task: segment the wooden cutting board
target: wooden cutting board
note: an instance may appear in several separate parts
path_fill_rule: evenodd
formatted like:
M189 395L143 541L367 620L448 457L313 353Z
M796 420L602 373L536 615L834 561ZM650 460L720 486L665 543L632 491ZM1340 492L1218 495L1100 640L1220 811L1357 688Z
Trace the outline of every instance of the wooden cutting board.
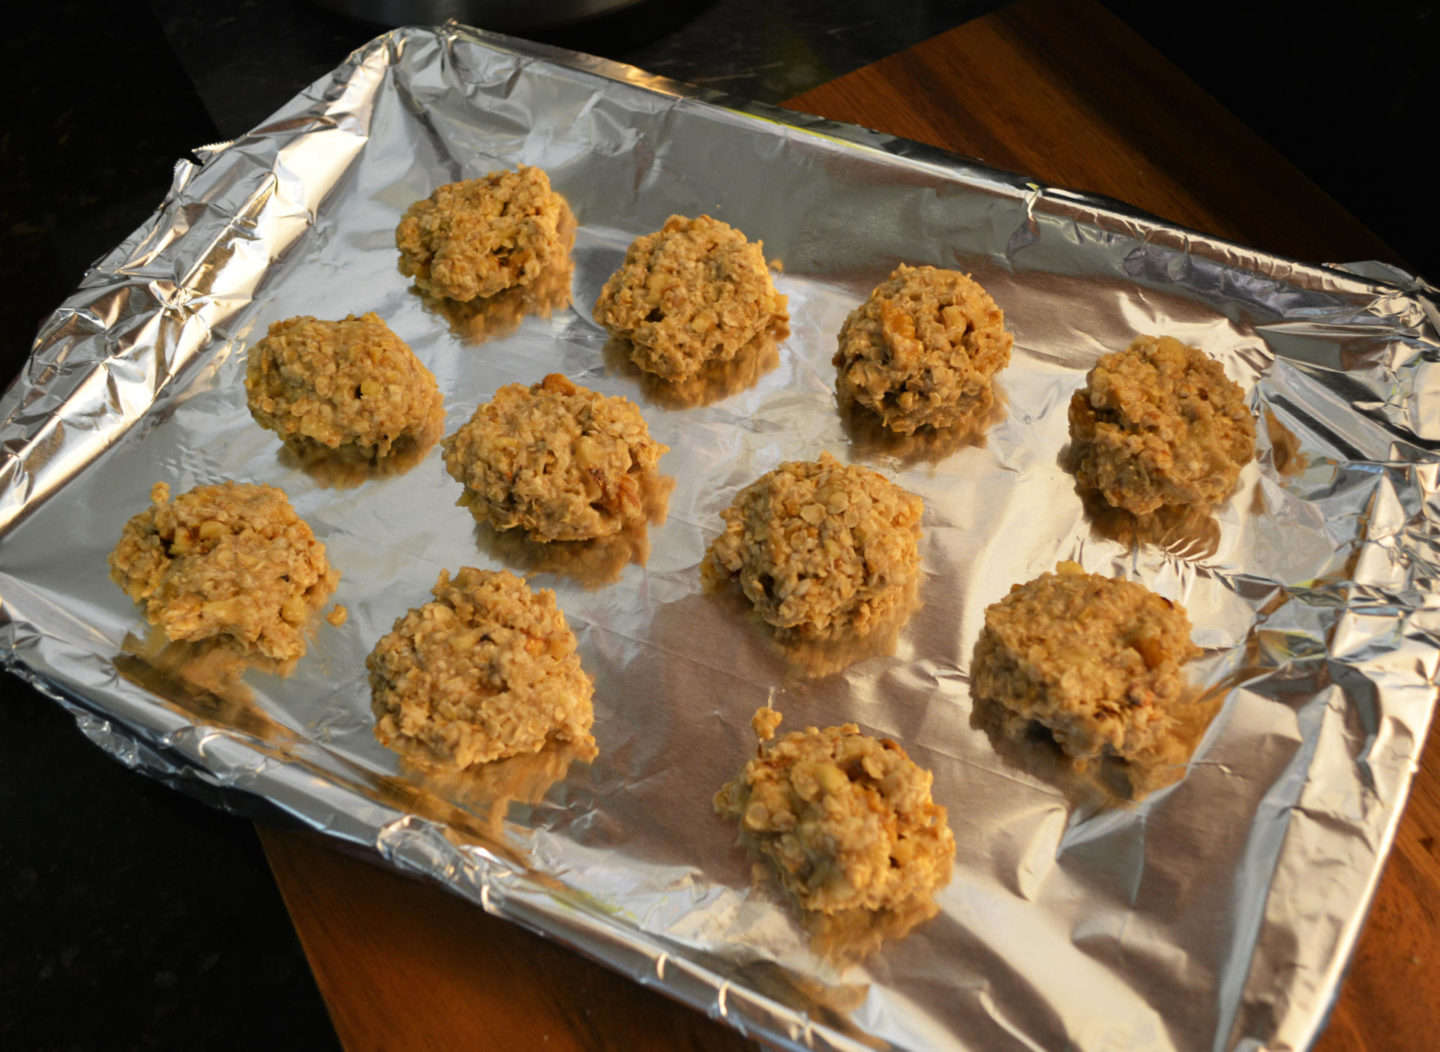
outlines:
M1277 253L1317 262L1374 259L1404 263L1362 225L1097 3L1052 0L1023 0L791 100L792 108L930 143L1048 183L1116 197L1170 221ZM441 891L341 853L316 835L261 828L260 836L341 1040L347 1049L731 1050L757 1047L733 1031L659 994ZM1403 1052L1440 1046L1440 853L1440 774L1434 733L1349 977L1319 1048L1323 1052Z

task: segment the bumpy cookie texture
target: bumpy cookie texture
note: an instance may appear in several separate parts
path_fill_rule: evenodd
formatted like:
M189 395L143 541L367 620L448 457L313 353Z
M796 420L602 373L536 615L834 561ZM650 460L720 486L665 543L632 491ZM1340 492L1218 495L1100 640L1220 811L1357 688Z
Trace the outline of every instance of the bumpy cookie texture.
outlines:
M918 538L923 506L922 500L869 469L842 464L826 452L815 462L786 462L741 491L730 508L724 510L725 531L711 543L700 569L706 585L716 588L734 579L767 623L799 638L822 639L864 635L898 608L919 567Z
M373 312L332 322L304 316L273 322L266 336L250 348L245 383L249 408L257 423L279 435L289 447L301 454L319 448L364 461L381 461L398 449L424 442L432 445L443 422L442 397L435 378L402 340Z
M458 503L469 508L476 518L500 530L519 528L535 540L584 540L611 535L647 517L646 492L653 484L659 459L669 447L652 439L637 407L625 398L604 396L579 386L557 373L529 387L516 383L499 388L492 401L479 407L470 421L443 442L448 472L466 487Z
M518 754L535 752L552 742L572 742L591 747L593 685L581 667L574 637L550 590L532 592L525 582L506 571L494 572L464 567L452 578L443 570L433 590L434 600L401 616L367 658L377 738L386 745L438 764L461 768Z
M741 232L723 222L704 215L693 218L671 216L659 231L636 239L628 249L624 263L606 282L594 308L594 319L613 335L630 341L632 360L641 368L669 380L683 380L696 375L707 363L731 360L748 342L763 335L782 340L788 333L787 298L776 291L765 262L762 242L749 242Z
M832 362L837 368L837 392L843 404L857 404L877 414L886 428L907 435L921 428L945 428L982 416L994 402L992 378L1009 363L1014 338L1005 330L1003 312L980 285L959 271L902 265L845 319Z
M396 244L401 254L399 267L423 292L461 302L495 294L512 287L529 284L568 252L575 231L566 201L552 189L545 171L521 165L517 170L498 170L479 178L440 186L426 199L410 206L396 229Z
M1184 762L1186 755L1168 755L1178 744L1172 730L1185 685L1181 666L1201 651L1190 642L1191 627L1184 608L1136 583L1085 573L1073 564L1062 564L1060 573L1047 573L1027 583L1015 585L1006 597L986 609L984 626L974 649L971 674L974 697L1001 705L1008 714L1003 733L1017 739L1026 734L1032 720L1046 727L1066 754L1080 763L1109 756L1131 761Z
M1211 505L1225 500L1234 488L1241 470L1254 454L1255 422L1242 389L1226 377L1223 367L1198 349L1165 336L1137 338L1125 351L1103 355L1088 375L1085 387L1073 394L1069 409L1072 463L1080 486L1100 492L1109 503L1139 516L1174 504Z
M299 658L306 650L305 624L334 588L339 575L330 568L324 548L278 488L229 482L198 487L171 501L169 486L158 482L151 490L152 507L130 519L109 559L111 576L134 601L144 604L147 619L174 641L224 640L240 652L284 662Z
M739 820L741 843L772 865L774 873L803 909L830 915L849 910L896 910L930 894L950 880L955 844L945 809L931 800L932 775L915 764L897 743L861 734L855 723L822 729L811 727L767 743L713 799L718 814ZM757 713L757 731L772 730L779 717L763 721Z

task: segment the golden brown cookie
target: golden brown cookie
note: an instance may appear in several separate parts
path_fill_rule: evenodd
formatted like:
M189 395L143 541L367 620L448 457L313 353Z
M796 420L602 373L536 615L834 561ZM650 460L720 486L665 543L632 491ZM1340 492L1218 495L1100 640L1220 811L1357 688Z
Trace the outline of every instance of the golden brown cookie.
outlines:
M171 502L169 486L158 482L151 490L152 507L129 519L109 560L111 576L133 600L144 604L146 617L174 641L224 640L241 653L254 653L283 663L301 657L306 650L305 623L331 593L339 576L328 564L324 548L278 488L228 482L194 488Z
M714 798L714 806L721 816L740 820L740 841L755 854L769 862L781 883L803 909L831 915L850 910L901 910L949 882L956 845L943 808L932 802L932 774L916 765L896 742L861 734L855 723L821 729L810 727L768 742ZM764 718L757 712L756 729L763 743L779 718Z
M442 396L435 378L402 340L373 312L334 322L303 316L275 322L250 350L245 383L249 408L257 423L279 435L288 447L303 457L320 448L357 461L376 462L421 443L432 444L443 426Z
M499 170L474 179L439 186L429 197L410 206L395 231L401 272L414 278L416 286L430 295L465 302L531 283L557 263L573 244L574 222L565 199L551 189L547 174L541 169L522 165L516 170Z
M506 571L494 572L464 566L453 579L443 570L433 590L434 600L401 616L367 658L377 736L382 743L418 758L459 769L509 756L536 752L551 742L571 742L591 746L593 682L581 669L576 640L550 590L532 591L525 582Z
M713 588L735 580L764 620L784 632L815 640L864 635L898 606L919 569L918 541L923 501L871 470L841 463L825 452L817 462L786 462L741 491L723 515L726 530L711 543L700 569L705 583Z
M1072 462L1080 487L1097 491L1112 505L1140 516L1164 506L1216 504L1226 499L1235 487L1240 471L1254 456L1255 422L1242 389L1226 376L1222 365L1197 348L1164 336L1138 338L1124 351L1103 355L1089 372L1084 388L1073 393L1069 408Z
M725 223L703 215L692 219L671 215L660 231L637 238L629 247L623 264L605 283L594 309L595 320L613 335L629 341L631 358L640 368L670 380L685 380L697 374L707 363L727 361L752 340L762 335L781 340L789 333L786 297L776 291L764 258L762 242L748 242L742 233Z
M446 468L465 488L459 503L469 508L476 518L500 531L518 527L535 540L582 540L616 534L628 523L640 522L648 517L645 495L654 479L659 459L669 448L652 439L636 405L621 397L607 397L578 386L559 373L529 387L516 383L499 388L491 402L479 406L471 420L444 441Z
M1107 756L1136 760L1184 762L1185 756L1159 756L1172 745L1172 725L1185 685L1180 666L1201 652L1190 640L1191 627L1184 608L1136 583L1086 573L1074 564L1061 564L1061 570L1012 587L1008 595L985 610L985 623L975 646L971 670L971 690L976 700L999 704L1008 714L1002 731L1011 738L1023 738L1033 721L1047 728L1066 755L1082 763Z
M1004 327L1004 314L983 287L961 272L926 266L912 267L902 264L848 316L838 336L838 348L831 361L837 368L837 392L843 404L857 404L876 414L887 429L907 435L921 428L946 428L984 416L994 402L992 378L1009 363L1013 339Z

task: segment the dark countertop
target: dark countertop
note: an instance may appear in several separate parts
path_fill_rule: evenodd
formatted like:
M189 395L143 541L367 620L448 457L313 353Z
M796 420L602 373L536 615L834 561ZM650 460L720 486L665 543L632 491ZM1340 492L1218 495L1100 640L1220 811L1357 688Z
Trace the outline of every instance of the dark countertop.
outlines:
M0 678L0 800L9 837L0 857L0 886L9 893L0 916L0 1046L26 1048L333 1047L335 1037L249 822L130 772L84 740L69 715L12 677ZM18 372L40 320L77 285L87 265L145 220L169 184L172 163L195 146L228 138L252 126L379 31L378 27L287 0L238 0L221 9L169 0L101 5L59 0L22 16L2 44L12 81L10 116L0 141L3 295L0 328L6 378ZM1423 77L1440 35L1437 4L1372 3L1358 26L1351 5L1210 3L1203 19L1173 20L1150 5L1117 0L1110 7L1393 245L1399 258L1433 277L1440 272L1431 189L1410 157L1419 150ZM545 39L730 92L776 102L992 9L993 1L895 4L876 0L837 0L819 9L803 0L718 0L712 3L644 3L604 22L550 33Z

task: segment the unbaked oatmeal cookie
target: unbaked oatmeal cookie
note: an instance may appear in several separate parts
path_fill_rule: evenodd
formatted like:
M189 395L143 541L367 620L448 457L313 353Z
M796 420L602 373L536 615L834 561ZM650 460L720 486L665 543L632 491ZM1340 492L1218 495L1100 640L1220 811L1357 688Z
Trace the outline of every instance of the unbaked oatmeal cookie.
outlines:
M886 428L907 435L921 428L943 429L983 416L994 402L993 377L1009 363L1014 338L1004 328L1004 313L980 285L961 272L927 266L913 267L902 264L848 316L838 336L838 348L831 361L837 368L837 392L843 404L857 404L877 415Z
M725 530L710 546L700 568L706 585L716 588L734 579L765 621L785 633L813 640L865 635L899 607L919 568L918 542L923 501L870 469L842 464L827 452L817 462L785 462L744 489L724 512Z
M730 225L705 215L692 218L672 215L659 231L637 238L629 247L623 265L606 281L594 309L595 320L613 335L629 341L631 358L640 368L669 380L684 380L697 374L707 363L730 360L750 341L764 335L777 340L789 335L787 298L776 291L764 258L762 241L751 242Z
M367 658L376 735L383 744L440 764L460 768L538 750L555 741L591 745L593 683L581 668L576 640L550 590L533 591L514 574L463 567L453 579L443 570L433 590L434 600L399 617Z
M821 729L810 727L767 743L713 799L718 814L739 820L741 843L773 866L773 871L801 908L830 915L849 910L897 910L932 893L951 879L955 843L944 808L932 802L932 774L916 765L896 742L861 734L856 724ZM762 719L763 708L754 722L763 743L779 719Z
M1163 336L1138 338L1124 351L1103 355L1088 374L1085 387L1073 393L1069 408L1072 465L1081 488L1098 491L1111 505L1141 516L1166 505L1211 505L1225 500L1235 487L1241 469L1254 457L1255 421L1242 389L1226 376L1222 365L1194 346Z
M433 445L443 425L443 401L436 379L397 335L374 312L330 322L303 315L272 323L266 336L250 348L245 383L249 408L257 423L279 435L286 445L302 456L319 448L358 461L379 462L401 449Z
M412 277L420 291L463 303L531 283L572 249L575 223L564 197L552 190L547 174L541 169L522 165L516 170L498 170L479 178L439 186L428 198L411 205L398 225L395 236L401 273Z
M328 564L324 547L295 512L282 490L267 486L230 482L194 488L171 501L169 486L158 482L151 490L152 507L129 519L109 560L111 576L135 602L144 604L146 617L173 641L196 642L220 638L243 654L257 654L282 663L301 657L306 649L305 624L335 587L339 575Z
M500 388L490 402L480 406L469 422L444 441L446 469L465 488L459 503L497 530L520 528L535 541L584 540L615 534L628 524L648 518L646 492L653 487L659 459L669 447L652 439L636 405L620 396L608 397L578 386L561 374L551 374L535 385L510 384Z
M1079 764L1109 756L1131 761L1184 761L1185 756L1162 756L1175 740L1173 732L1185 685L1181 666L1200 652L1190 639L1191 627L1184 608L1137 583L1086 573L1071 562L1054 572L1012 587L1009 595L987 608L971 667L971 690L976 700L998 704L1007 714L1002 731L1011 738L1023 738L1034 720L1047 729L1064 752Z

